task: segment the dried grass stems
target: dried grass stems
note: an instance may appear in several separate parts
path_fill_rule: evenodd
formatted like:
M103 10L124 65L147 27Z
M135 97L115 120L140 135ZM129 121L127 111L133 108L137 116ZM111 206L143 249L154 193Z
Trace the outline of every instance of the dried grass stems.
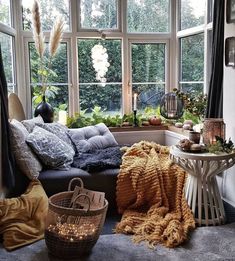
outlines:
M47 80L48 74L44 75L44 70L46 70L50 71L51 67L52 59L55 55L57 51L62 38L64 22L62 18L60 17L58 18L54 24L50 34L49 45L49 55L50 53L48 65L46 67L44 63L45 59L44 60L45 44L45 40L41 27L40 8L37 0L34 0L34 2L31 10L32 14L32 20L33 36L35 44L35 47L40 58L40 66L42 85L42 92L44 96L47 88L45 84Z
M57 19L54 25L50 34L49 49L49 51L52 58L55 54L57 50L62 37L64 23L61 17Z
M35 0L32 7L32 17L33 33L33 37L35 42L35 46L39 56L42 58L45 50L44 38L43 34L41 30L41 25L40 14L39 5L37 1Z

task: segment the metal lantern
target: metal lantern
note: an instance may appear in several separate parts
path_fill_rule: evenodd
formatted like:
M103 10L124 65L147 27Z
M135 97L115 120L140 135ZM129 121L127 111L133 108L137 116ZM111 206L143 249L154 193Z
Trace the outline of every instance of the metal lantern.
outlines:
M179 119L183 114L183 108L184 106L183 99L177 96L175 93L171 92L166 94L161 98L160 108L160 112L163 117L167 119Z
M224 122L222 118L205 118L203 126L203 142L206 144L215 144L216 142L216 136L220 137L224 139L225 139L225 126Z

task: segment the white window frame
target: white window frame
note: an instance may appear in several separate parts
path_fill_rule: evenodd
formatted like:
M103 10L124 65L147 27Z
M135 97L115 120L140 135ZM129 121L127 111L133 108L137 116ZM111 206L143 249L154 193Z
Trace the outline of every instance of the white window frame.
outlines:
M129 94L128 104L130 104L131 110L133 110L132 105L132 99L133 95L132 90L133 83L132 78L132 53L131 48L132 44L155 44L165 44L165 79L164 83L165 87L165 91L170 89L170 84L169 86L170 78L170 64L169 51L169 47L170 45L169 40L151 40L131 39L133 40L129 40L129 67L130 69L129 82L128 86L129 90L128 94Z
M116 0L117 4L117 27L116 29L100 28L102 29L89 28L85 28L81 26L80 10L80 6L81 0L77 0L77 6L76 11L77 9L77 31L80 32L98 32L100 34L104 33L105 34L116 32L121 32L122 25L121 12L120 13L121 7L121 2L120 0Z
M79 77L77 41L78 38L99 38L103 32L107 39L122 39L122 103L123 113L130 113L132 109L130 86L131 79L130 54L129 46L131 41L152 42L167 42L166 53L167 53L166 80L166 92L170 92L174 88L178 86L178 79L179 75L178 71L179 55L178 51L179 47L179 32L177 32L177 28L179 13L178 6L179 0L174 1L170 0L170 10L169 33L127 33L127 0L118 0L118 21L118 30L106 30L102 31L85 29L80 28L79 6L80 0L70 0L70 31L63 34L63 40L68 41L68 54L69 76L69 114L72 115L79 110ZM17 0L13 0L14 21L16 21L15 33L17 45L16 46L17 70L17 80L20 87L18 93L24 105L27 117L32 117L31 104L31 98L29 84L29 72L24 72L29 69L28 66L28 52L25 48L25 41L32 40L32 33L29 31L23 31L22 24L18 22L22 20L21 5L21 1ZM49 32L44 32L47 37Z
M24 54L25 52L24 60L25 68L26 88L26 97L28 102L27 103L27 111L32 112L32 103L30 78L30 64L29 47L29 43L35 42L34 41L32 37L24 37ZM67 45L67 52L68 72L68 83L64 83L68 85L68 103L69 113L72 114L72 105L71 107L73 94L72 81L72 74L71 76L72 69L71 54L71 39L69 38L65 38L63 37L62 43L66 43ZM44 33L45 37L45 42L49 42L49 33L46 32Z
M212 30L212 22L208 22L208 14L210 5L209 4L208 0L206 0L205 12L204 17L204 24L190 28L184 29L185 30L180 30L180 13L181 5L180 7L181 0L176 0L177 4L177 11L176 22L177 20L176 26L177 30L176 37L178 44L177 43L178 49L178 65L177 80L178 84L177 85L180 90L180 84L185 82L180 80L181 60L180 62L181 56L181 52L179 43L181 38L197 35L203 33L204 35L204 65L203 86L203 92L206 93L208 92L208 86L210 75L207 73L211 70L210 66L210 62L211 56L209 51L208 36L210 30ZM202 82L197 82L200 83Z
M13 6L13 0L11 0L9 1L10 5L10 26L7 25L0 22L0 32L11 37L12 53L12 70L13 68L12 75L13 79L12 84L14 88L14 92L16 92L16 94L18 89L17 82L17 74L16 55L16 37L17 33L15 27L14 29L15 22L14 17L14 11L15 11L12 6Z

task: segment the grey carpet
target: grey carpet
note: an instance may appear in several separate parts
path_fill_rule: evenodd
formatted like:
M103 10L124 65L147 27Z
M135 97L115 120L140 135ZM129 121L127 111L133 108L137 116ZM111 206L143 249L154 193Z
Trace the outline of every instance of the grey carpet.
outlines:
M235 222L227 225L212 227L201 227L192 232L190 240L182 246L172 249L171 249L158 245L155 250L152 250L147 247L145 243L137 244L133 244L130 236L113 234L105 235L101 235L98 241L89 256L77 259L79 261L155 261L160 260L165 261L198 260L202 261L204 260L209 261L218 260L235 261ZM0 250L0 260L15 261L56 261L61 259L54 258L48 255L48 251L44 239L31 245L19 249L12 252L8 252L1 247Z

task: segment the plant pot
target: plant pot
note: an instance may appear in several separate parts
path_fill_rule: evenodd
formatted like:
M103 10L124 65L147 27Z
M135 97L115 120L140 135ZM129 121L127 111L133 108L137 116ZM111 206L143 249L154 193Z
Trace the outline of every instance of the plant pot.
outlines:
M46 102L45 96L43 96L42 101L40 104L39 103L35 109L34 114L35 118L36 117L40 114L43 119L45 123L52 123L54 118L54 110L50 104Z

